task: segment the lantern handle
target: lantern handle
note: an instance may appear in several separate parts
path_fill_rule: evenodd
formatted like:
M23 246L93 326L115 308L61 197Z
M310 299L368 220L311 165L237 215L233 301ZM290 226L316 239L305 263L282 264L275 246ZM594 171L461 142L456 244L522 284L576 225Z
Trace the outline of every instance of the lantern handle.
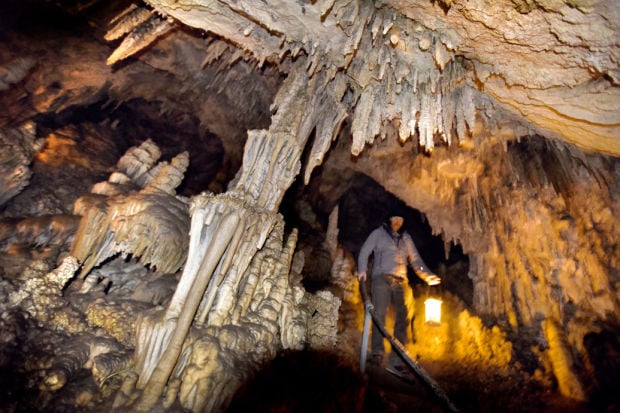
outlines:
M439 283L439 284L432 285L426 284L426 298L428 298L436 296L442 297L443 295L443 283ZM433 291L432 295L431 291Z

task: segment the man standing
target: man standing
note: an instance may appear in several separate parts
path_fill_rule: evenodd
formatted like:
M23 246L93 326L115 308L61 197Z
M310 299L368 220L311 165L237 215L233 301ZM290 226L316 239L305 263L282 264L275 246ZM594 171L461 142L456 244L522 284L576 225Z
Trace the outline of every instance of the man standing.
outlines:
M388 223L384 223L370 234L362 246L358 260L358 275L360 282L365 282L367 277L366 271L369 257L373 253L373 265L371 277L371 291L375 314L384 326L388 308L390 304L394 307L395 318L394 335L405 346L407 342L407 328L409 324L409 314L406 303L406 293L411 294L407 274L407 264L411 265L417 275L429 285L435 285L441 282L441 278L429 270L421 258L409 234L401 230L404 222L403 218L399 216L391 216ZM370 362L381 365L383 361L384 348L383 337L377 327L373 327L371 346L372 350ZM407 371L396 352L392 351L390 358L390 366L400 372Z

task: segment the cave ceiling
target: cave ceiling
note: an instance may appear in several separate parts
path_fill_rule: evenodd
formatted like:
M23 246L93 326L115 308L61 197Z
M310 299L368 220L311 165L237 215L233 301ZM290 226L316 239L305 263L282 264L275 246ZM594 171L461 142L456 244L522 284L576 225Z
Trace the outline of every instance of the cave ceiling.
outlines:
M335 88L339 73L345 75L346 87L353 91L344 97L353 139L349 149L356 156L378 137L385 138L391 124L400 140L416 139L419 146L431 151L436 144L466 143L474 128L467 121L509 119L525 133L537 133L550 139L562 139L581 148L617 156L620 152L620 82L618 34L619 11L614 1L376 1L259 2L251 1L180 1L151 0L124 12L131 2L82 2L64 1L53 3L75 17L31 9L37 2L5 5L5 26L16 24L8 17L14 12L17 21L33 21L33 26L10 40L16 47L3 50L3 62L9 63L22 58L21 71L45 79L33 95L32 109L46 113L99 100L104 93L113 103L139 99L158 103L159 115L171 113L170 123L189 115L196 118L200 128L220 136L225 146L244 141L247 129L266 126L274 93L295 59L307 59L307 72L327 71L331 80L324 86ZM89 36L89 44L71 46L78 36ZM427 88L443 101L426 102ZM228 157L241 151L228 148ZM379 113L371 108L380 105L385 109Z
M266 128L277 105L273 102L278 89L297 61L303 61L309 76L324 73L323 88L337 91L344 120L338 130L317 131L313 148L305 157L305 182L324 157L341 178L341 186L325 197L325 215L338 202L337 195L347 189L344 169L362 172L394 191L401 186L388 171L379 173L374 159L407 166L417 154L436 152L433 165L441 163L440 173L461 183L463 177L480 175L484 145L491 141L510 142L534 135L575 146L585 151L616 157L620 154L619 11L612 1L435 1L357 1L277 2L176 1L154 0L145 2L113 1L6 2L3 14L5 46L1 51L6 104L3 125L15 125L38 114L40 119L53 119L57 126L81 108L92 117L109 118L109 125L131 145L158 134L158 144L171 156L191 146L190 174L204 176L186 185L193 194L205 188L221 191L239 168L248 130ZM426 212L438 206L437 200L425 199L422 192L407 204Z
M372 122L367 125L357 117L370 115L366 106L380 103L408 108L407 95L428 84L433 88L444 83L465 83L488 97L499 110L511 113L546 136L564 139L583 148L617 155L619 151L618 95L618 9L612 1L563 2L559 1L448 2L410 1L362 2L260 2L183 1L152 0L148 2L163 18L154 17L142 24L130 19L119 26L126 31L134 30L108 60L111 64L157 40L161 31L172 30L170 20L226 39L249 53L261 62L277 63L286 72L286 60L300 56L308 58L308 71L326 70L333 75L342 72L347 75L347 85L358 92L350 106L354 125L352 152L357 154L380 133ZM432 150L431 138L423 122L418 128L420 144ZM401 124L408 120L406 115L387 109L379 115L383 121L400 118ZM442 91L444 101L436 108L446 111L449 99L457 99L458 91ZM449 135L448 119L444 117L445 132L438 128L439 135ZM404 140L416 130L399 131L399 137ZM469 96L462 104L476 104ZM373 104L365 92L372 90ZM420 104L421 117L426 104Z

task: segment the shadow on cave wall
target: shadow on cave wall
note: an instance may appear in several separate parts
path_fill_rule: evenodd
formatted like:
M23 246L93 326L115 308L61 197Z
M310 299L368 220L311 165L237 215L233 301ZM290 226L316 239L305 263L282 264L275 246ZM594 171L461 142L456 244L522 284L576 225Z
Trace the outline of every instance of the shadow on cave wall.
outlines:
M584 347L587 353L587 367L590 372L590 382L591 406L595 411L608 412L616 412L620 411L620 400L618 393L620 386L620 330L604 330L599 333L589 333L584 338Z

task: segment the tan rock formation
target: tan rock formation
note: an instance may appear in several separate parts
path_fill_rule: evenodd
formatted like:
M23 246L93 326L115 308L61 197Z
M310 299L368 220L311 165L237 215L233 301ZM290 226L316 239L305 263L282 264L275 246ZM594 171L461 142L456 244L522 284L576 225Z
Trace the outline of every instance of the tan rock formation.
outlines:
M0 200L0 206L19 193L24 187L28 185L32 173L29 166L36 152L42 148L44 141L36 139L36 126L32 123L28 123L19 128L0 131L0 173L0 185L1 189Z
M182 266L186 258L188 223L188 215L186 201L175 196L175 189L181 182L188 163L188 153L183 153L174 158L169 165L167 162L155 164L160 155L158 147L148 140L140 146L130 149L119 161L117 166L118 172L113 173L107 182L103 182L94 186L92 191L95 197L89 196L76 200L75 213L82 216L71 253L82 262L81 274L84 278L94 267L118 253L131 254L139 258L144 265L149 265L163 272L174 273Z

